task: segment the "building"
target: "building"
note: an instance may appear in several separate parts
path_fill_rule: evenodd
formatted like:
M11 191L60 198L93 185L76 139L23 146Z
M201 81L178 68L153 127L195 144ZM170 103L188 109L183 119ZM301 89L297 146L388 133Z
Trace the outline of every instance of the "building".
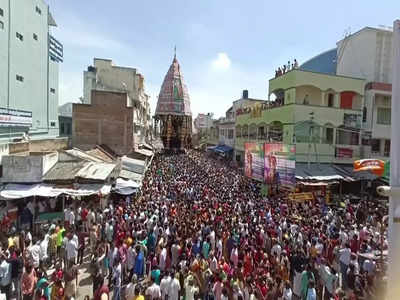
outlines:
M384 27L378 28L365 27L341 40L337 44L337 74L340 75L360 77L366 79L365 91L363 124L363 145L370 146L371 152L365 151L365 158L370 157L388 159L390 154L391 118L391 100L392 66L392 43L393 29Z
M243 162L244 148L246 142L254 142L258 143L273 142L296 145L296 162L351 163L362 156L361 137L361 126L363 107L364 87L365 83L363 79L306 71L299 69L295 69L269 81L269 95L274 94L276 99L262 102L250 103L236 111L236 131L235 150L237 158Z
M218 144L221 145L225 145L234 148L235 144L235 112L234 114L233 106L231 106L226 112L224 117L220 118L219 121L219 135Z
M73 146L85 150L93 149L96 145L105 145L118 155L121 156L129 153L134 149L133 132L133 107L128 105L131 100L127 94L128 93L120 92L92 90L91 95L91 104L73 104L73 111L72 142Z
M184 81L180 66L175 55L172 63L165 77L160 91L155 114L155 126L160 125L160 134L165 149L183 149L191 147L192 129L192 115L190 107L190 100L187 87Z
M133 107L134 141L135 145L145 143L151 133L151 123L150 112L149 97L145 92L144 81L144 77L134 68L115 66L111 60L95 58L92 66L90 66L83 73L84 82L83 103L87 104L91 103L92 90L118 92L123 92L127 94L130 100L129 101L128 106Z
M72 137L72 111L73 103L70 102L63 105L61 105L58 109L59 117L58 115L59 125L59 136L64 137Z
M51 29L56 23L50 12L49 7L43 0L23 0L15 1L0 0L0 142L19 139L28 132L30 139L57 137L59 132L58 119L59 65L63 60L63 45L52 36Z
M213 113L209 113L205 114L201 113L194 119L194 127L199 135L202 136L207 136L210 132L210 130L213 124Z

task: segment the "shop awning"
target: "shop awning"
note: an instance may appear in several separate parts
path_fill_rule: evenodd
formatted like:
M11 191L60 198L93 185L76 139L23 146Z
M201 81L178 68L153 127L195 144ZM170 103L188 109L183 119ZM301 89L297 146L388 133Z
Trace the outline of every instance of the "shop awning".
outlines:
M7 184L0 192L0 199L7 200L11 200L24 198L36 196L43 197L56 197L63 194L74 196L88 196L98 194L106 195L110 193L111 189L111 185L95 184L80 184L76 186L76 189L64 188L60 188L53 185L45 184L24 185L20 184Z
M308 163L296 163L296 169L295 173L296 175L296 179L301 180L329 181L336 180L354 181L354 179L351 175L353 174L347 171L336 165L332 164L323 164L311 163L309 168Z
M214 150L214 151L222 153L225 153L233 151L233 148L229 146L225 145L221 145L217 146Z

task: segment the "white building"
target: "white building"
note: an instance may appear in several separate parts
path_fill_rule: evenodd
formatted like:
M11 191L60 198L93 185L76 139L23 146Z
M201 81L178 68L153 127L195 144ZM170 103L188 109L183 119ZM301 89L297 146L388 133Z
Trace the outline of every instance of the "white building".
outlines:
M135 145L141 143L145 143L146 139L151 132L150 127L151 123L150 114L149 96L145 93L144 84L144 77L134 68L114 66L112 60L95 58L94 61L93 66L89 66L86 71L83 72L84 83L83 98L83 103L90 104L91 102L91 91L96 90L126 92L131 102L127 104L134 107L134 125Z
M206 133L209 131L213 124L213 113L206 113L208 114L199 113L197 117L194 120L194 126L198 132L202 133Z
M219 119L219 144L224 145L230 146L230 147L234 148L235 144L235 114L232 105L226 112L224 117L223 117Z
M390 153L391 95L392 71L392 29L388 28L377 28L365 27L359 31L346 37L337 43L337 56L336 60L337 66L336 71L338 75L342 75L366 79L364 102L363 125L363 145L371 145L371 152L367 151L364 154L365 157L388 158Z
M24 134L29 132L30 138L35 139L58 136L58 119L59 65L63 58L63 46L52 36L50 31L51 27L56 25L47 5L43 0L0 0L0 141L9 141L15 138L21 138Z

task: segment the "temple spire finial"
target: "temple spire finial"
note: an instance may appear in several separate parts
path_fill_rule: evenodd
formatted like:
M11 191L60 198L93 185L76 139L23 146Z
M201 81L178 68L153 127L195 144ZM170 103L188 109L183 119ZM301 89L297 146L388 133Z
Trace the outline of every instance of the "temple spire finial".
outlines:
M175 44L174 51L174 60L176 60L176 46Z

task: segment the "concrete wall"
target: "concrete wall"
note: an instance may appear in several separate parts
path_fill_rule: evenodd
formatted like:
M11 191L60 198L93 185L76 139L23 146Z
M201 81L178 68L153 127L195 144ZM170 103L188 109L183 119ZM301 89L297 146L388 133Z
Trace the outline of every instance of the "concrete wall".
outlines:
M391 66L392 54L392 32L386 30L370 28L367 27L337 43L338 47L337 54L337 74L340 75L351 76L365 78L369 82L373 81L380 82L391 83L392 79L392 70Z
M68 138L58 138L54 139L33 140L32 139L29 143L29 152L49 152L53 151L64 150L69 148L69 142Z
M99 91L92 91L91 98L92 103L90 105L84 104L73 104L73 133L72 142L73 146L86 150L91 148L98 144L105 144L118 154L122 155L130 152L133 146L133 134L132 107L127 107L127 97L126 93Z
M90 104L91 90L94 89L109 91L120 91L118 92L126 91L128 95L131 99L138 99L136 69L116 66L113 65L111 60L95 58L93 66L96 68L96 73L85 71L84 74L84 103Z
M43 167L43 160L42 156L3 156L2 160L3 172L2 182L19 183L33 183L42 181Z

